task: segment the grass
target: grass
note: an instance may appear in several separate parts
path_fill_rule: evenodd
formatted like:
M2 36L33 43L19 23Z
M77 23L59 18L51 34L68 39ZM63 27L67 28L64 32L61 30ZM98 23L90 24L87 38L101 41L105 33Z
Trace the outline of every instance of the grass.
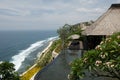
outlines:
M60 46L61 42L61 40L59 39L60 40L55 40L52 44L50 48L45 52L43 52L45 53L40 56L43 56L39 58L37 62L38 65L42 67L44 67L45 66L53 60L52 55L53 50L55 50L59 53L60 51L61 47L60 49L61 44ZM59 47L59 49L57 48L55 47ZM59 52L58 52L58 51L59 51Z
M56 53L59 53L62 49L62 43L61 39L59 39L55 41L54 44L55 48L54 49Z
M61 51L62 47L61 43L60 45L59 43L55 49L55 52L58 53Z
M30 80L35 73L41 69L40 67L36 65L35 67L34 67L22 76L21 75L21 80Z

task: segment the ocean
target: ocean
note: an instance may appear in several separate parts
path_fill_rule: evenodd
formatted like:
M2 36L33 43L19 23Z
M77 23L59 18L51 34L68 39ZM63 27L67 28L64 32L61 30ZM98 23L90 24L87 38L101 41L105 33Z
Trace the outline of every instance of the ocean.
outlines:
M20 73L24 72L28 67L33 65L35 62L37 58L39 52L41 52L48 46L50 41L57 39L57 35L56 31L0 31L0 61L8 61L15 64L15 69Z

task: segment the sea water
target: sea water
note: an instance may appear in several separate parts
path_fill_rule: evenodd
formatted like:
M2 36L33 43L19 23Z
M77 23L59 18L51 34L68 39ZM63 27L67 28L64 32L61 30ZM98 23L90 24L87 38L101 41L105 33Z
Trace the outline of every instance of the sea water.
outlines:
M10 62L15 64L15 67L16 71L20 72L20 73L24 72L27 68L29 66L33 65L35 62L37 58L38 53L45 49L49 44L49 42L56 39L57 38L57 34L56 31L0 31L0 61L10 61Z

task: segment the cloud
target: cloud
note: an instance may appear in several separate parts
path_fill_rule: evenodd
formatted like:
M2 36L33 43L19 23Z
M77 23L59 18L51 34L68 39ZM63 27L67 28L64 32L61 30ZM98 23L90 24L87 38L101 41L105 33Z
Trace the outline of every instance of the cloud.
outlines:
M6 9L0 9L0 14L3 15L14 16L18 16L18 12L14 10Z
M3 27L1 26L6 26L4 29L6 28L7 30L7 27L14 26L14 27L15 28L11 27L11 29L25 29L25 28L19 26L23 26L29 29L56 29L61 26L65 24L66 23L70 24L74 24L80 22L91 20L95 20L96 19L103 13L108 9L113 2L120 2L120 0L111 0L107 1L103 0L1 0L0 5L0 29L2 29ZM45 27L40 27L40 26L44 26Z
M14 9L7 8L9 9L0 8L0 15L13 16L25 16L30 14L30 12L29 11L25 11Z
M78 1L84 5L89 5L94 4L98 2L97 0L80 0Z
M117 0L117 3L120 3L120 0Z
M93 9L85 8L79 8L75 10L82 13L84 12L85 13L102 13L106 10L99 8L91 8Z

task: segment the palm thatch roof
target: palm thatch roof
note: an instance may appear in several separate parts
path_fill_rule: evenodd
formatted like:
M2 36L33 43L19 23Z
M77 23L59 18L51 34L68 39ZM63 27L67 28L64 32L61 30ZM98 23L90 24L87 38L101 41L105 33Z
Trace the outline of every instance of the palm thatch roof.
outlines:
M111 35L116 32L120 32L120 4L112 4L111 7L106 11L108 12L106 12L95 21L95 23L94 23L86 29L83 33L85 35Z

